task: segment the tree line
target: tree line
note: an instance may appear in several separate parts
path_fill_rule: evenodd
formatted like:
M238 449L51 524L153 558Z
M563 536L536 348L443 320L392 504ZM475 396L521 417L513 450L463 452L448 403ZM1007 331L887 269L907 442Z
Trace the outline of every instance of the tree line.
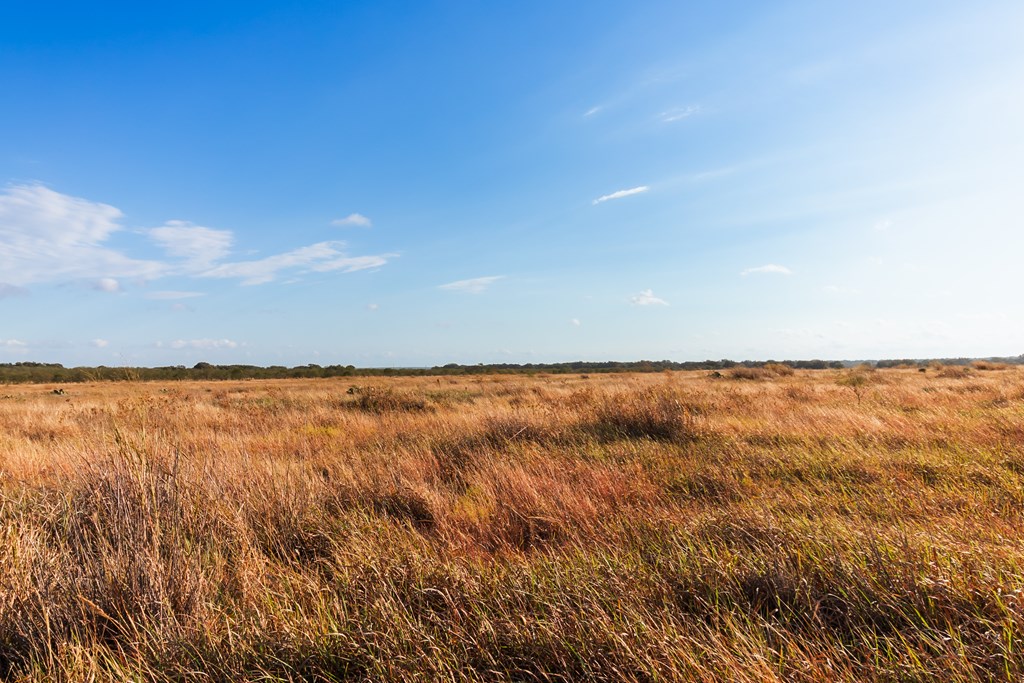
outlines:
M579 361L556 363L447 364L442 366L419 368L359 368L352 365L326 365L310 364L299 366L216 365L202 361L190 367L182 365L155 367L66 367L58 363L20 362L0 364L0 383L74 383L98 381L219 380L393 376L448 376L498 374L594 374L628 372L692 371L696 370L719 371L741 367L756 368L771 363L780 363L796 369L839 369L865 363L861 361L792 360L782 361L735 361L723 359L699 361ZM880 368L905 366L923 367L939 361L946 365L966 365L980 359L955 358L951 359L906 359L866 361ZM1010 364L1024 364L1024 355L1006 358L990 358L984 360Z

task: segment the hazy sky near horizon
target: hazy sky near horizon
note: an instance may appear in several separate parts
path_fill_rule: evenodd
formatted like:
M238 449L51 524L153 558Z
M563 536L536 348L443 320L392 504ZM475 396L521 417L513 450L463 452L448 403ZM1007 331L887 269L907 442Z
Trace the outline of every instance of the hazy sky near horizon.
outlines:
M219 363L401 365L572 360L854 358L1017 355L1024 352L1024 4L1016 1L798 2L384 2L15 3L0 27L0 359L107 365Z

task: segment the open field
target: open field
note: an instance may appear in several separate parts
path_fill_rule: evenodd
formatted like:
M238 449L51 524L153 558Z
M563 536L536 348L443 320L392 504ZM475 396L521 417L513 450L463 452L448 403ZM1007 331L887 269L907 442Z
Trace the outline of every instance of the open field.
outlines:
M712 378L705 372L648 375L84 384L55 396L52 386L0 386L0 679L81 681L162 680L1021 680L1024 665L1024 370L996 369L770 372Z

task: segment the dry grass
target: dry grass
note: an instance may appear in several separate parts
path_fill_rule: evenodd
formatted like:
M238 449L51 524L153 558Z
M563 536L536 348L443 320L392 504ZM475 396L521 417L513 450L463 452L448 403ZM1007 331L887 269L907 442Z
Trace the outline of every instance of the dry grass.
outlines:
M589 378L507 378L314 381L81 385L57 396L50 385L0 389L0 678L6 680L568 680L649 681L1020 680L1024 674L1024 372L1008 369L967 374L880 370L851 392L845 371L763 371L756 382L720 381L699 373Z

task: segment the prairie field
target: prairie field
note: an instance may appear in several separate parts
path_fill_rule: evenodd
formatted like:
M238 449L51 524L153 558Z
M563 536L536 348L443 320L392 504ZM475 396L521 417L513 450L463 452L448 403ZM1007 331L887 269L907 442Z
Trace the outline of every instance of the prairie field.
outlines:
M82 385L0 385L0 679L32 681L379 681L970 681L1024 680L1024 371L1011 367L796 371L771 366L754 371L600 375L371 378L218 382L117 382Z

